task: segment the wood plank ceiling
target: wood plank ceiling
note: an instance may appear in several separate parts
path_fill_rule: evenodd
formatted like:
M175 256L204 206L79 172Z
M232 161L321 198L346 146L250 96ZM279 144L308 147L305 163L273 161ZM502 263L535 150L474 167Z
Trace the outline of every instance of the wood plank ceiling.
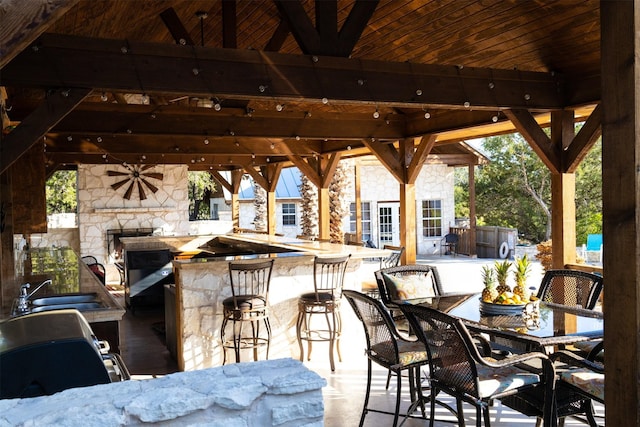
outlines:
M599 3L595 1L437 0L324 1L252 0L138 0L72 1L56 0L61 12L47 11L52 17L42 31L1 34L3 57L0 83L6 90L6 115L17 128L2 137L2 171L26 149L44 137L48 171L80 163L186 163L193 170L249 168L342 152L344 157L369 154L371 145L388 145L411 137L418 143L425 134L437 136L430 156L450 164L468 164L473 157L458 143L468 138L514 131L505 110L523 111L545 126L552 111L573 110L577 119L585 119L600 99ZM2 19L32 20L45 14L37 9L30 18L7 14Z

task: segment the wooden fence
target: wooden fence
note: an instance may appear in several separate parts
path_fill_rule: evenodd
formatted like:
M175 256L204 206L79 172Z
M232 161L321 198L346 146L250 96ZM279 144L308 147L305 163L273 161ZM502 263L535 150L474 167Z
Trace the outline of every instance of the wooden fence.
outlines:
M493 226L480 226L476 228L476 241L475 243L476 253L479 258L512 258L515 253L515 247L517 243L517 229ZM469 229L460 227L451 227L450 232L455 233L459 236L458 249L458 253L468 255L472 253L471 249L473 242L471 242Z

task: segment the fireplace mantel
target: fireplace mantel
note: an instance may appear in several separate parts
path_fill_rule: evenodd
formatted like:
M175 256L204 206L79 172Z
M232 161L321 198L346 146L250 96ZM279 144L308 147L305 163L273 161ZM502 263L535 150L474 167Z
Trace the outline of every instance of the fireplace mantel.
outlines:
M175 210L176 206L154 206L152 207L114 207L94 208L94 213L134 213L155 212L170 211Z

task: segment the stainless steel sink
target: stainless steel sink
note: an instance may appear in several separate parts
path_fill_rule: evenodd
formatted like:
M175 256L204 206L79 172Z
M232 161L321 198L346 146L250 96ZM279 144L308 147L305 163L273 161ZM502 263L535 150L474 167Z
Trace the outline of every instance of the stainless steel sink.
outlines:
M67 309L76 309L80 311L87 310L103 308L105 307L99 302L80 302L78 303L55 304L49 305L45 305L35 306L29 311L32 313L47 311Z
M31 301L31 305L35 307L40 306L60 305L64 305L84 303L99 303L96 293L83 293L81 294L68 294L54 295L38 298Z

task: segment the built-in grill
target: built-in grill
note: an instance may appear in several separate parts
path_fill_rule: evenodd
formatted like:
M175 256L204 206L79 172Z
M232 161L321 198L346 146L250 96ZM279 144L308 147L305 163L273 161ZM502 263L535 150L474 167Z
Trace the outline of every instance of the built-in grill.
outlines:
M79 311L72 309L28 314L12 318L0 323L0 398L22 398L49 395L70 388L102 384L130 379L129 373L120 356L109 352L108 343L97 340L88 323Z

